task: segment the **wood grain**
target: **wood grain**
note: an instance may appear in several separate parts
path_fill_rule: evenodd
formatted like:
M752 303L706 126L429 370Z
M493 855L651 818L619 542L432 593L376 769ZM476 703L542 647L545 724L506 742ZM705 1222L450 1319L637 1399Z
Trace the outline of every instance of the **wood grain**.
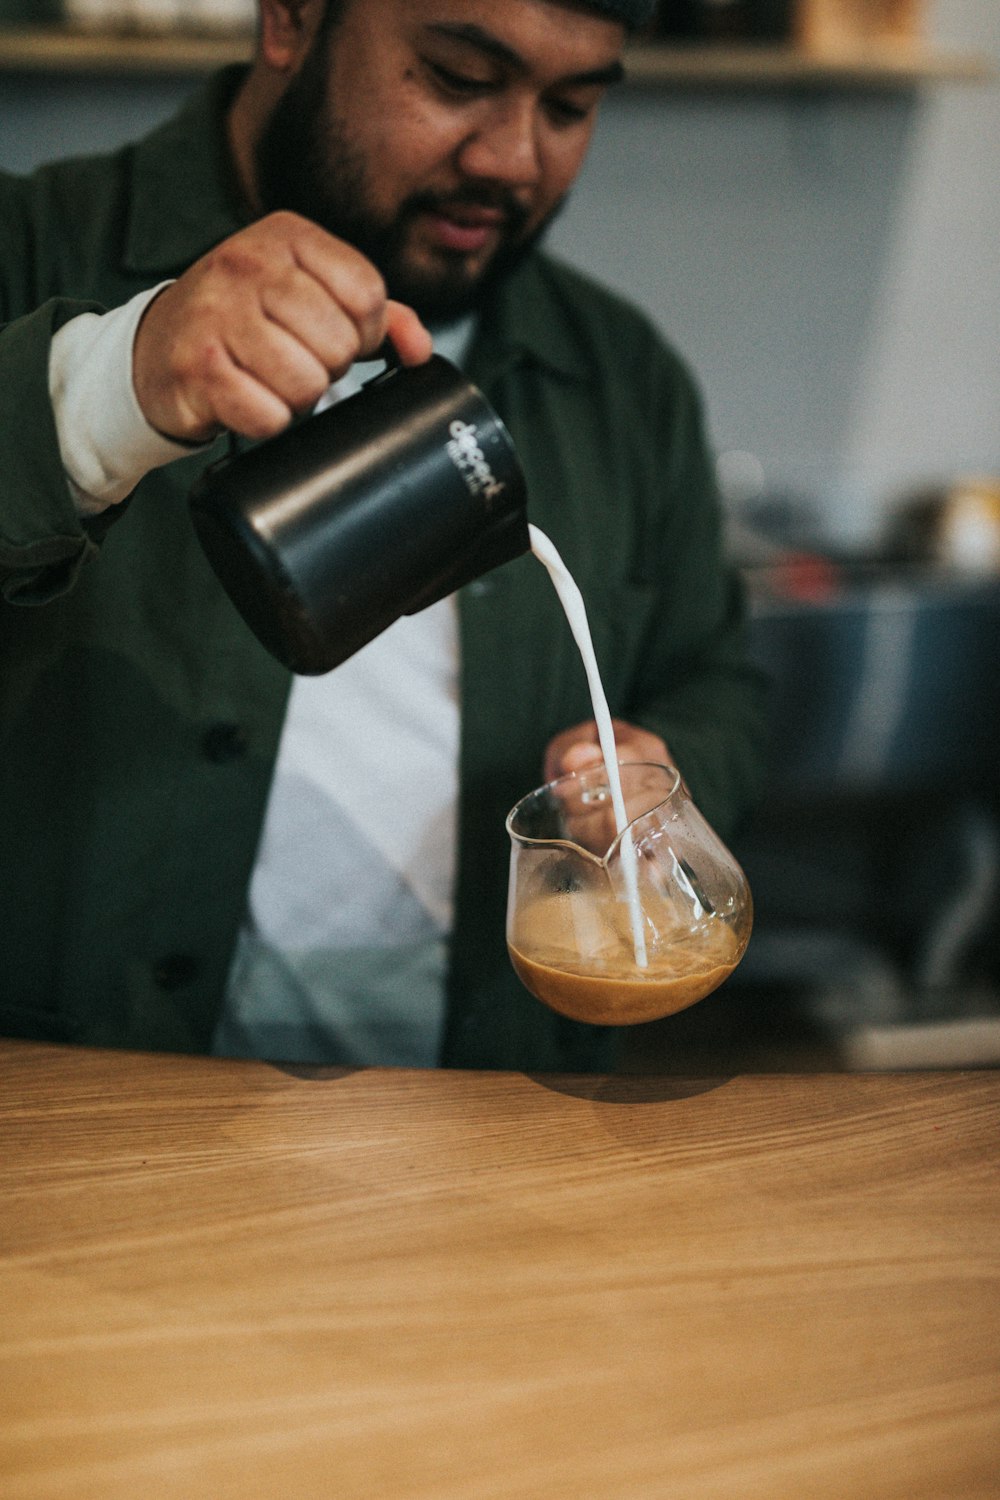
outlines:
M446 1072L282 1070L265 1065L0 1043L0 1488L5 1500L331 1500L640 1500L983 1500L1000 1495L1000 1216L997 1175L1000 1081L996 1073L572 1079Z

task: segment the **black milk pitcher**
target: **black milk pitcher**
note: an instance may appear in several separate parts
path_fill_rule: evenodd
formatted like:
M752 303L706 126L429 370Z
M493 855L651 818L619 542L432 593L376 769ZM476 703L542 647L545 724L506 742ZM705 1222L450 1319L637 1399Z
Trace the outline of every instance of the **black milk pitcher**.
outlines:
M351 396L262 443L210 465L191 488L190 511L200 543L228 595L260 642L295 674L322 674L336 667L404 614L413 614L483 574L529 550L525 483L511 437L481 393L449 361L434 355L426 364L404 367L393 364Z

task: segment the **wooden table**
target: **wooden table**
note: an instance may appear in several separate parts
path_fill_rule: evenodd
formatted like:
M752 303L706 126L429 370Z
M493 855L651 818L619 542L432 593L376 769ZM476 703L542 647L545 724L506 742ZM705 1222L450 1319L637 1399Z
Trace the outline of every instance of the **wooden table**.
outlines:
M1 1043L0 1058L0 1490L5 1500L496 1500L983 1500L1000 1495L1000 1077L997 1073L559 1079L510 1074L320 1070Z

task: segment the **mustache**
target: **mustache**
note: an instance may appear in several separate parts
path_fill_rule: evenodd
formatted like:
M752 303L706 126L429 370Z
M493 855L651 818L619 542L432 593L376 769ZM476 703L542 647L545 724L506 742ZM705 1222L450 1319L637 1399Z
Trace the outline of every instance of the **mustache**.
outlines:
M414 194L406 200L403 206L403 214L408 217L425 213L447 213L451 209L481 208L500 213L503 217L503 227L507 233L520 234L529 222L530 212L511 191L500 186L483 185L462 188L450 193L435 193L430 191Z

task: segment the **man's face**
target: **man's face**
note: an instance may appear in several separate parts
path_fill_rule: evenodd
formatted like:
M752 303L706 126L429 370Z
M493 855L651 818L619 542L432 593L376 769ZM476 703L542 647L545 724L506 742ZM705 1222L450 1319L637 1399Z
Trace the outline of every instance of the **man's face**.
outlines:
M619 72L624 30L618 23L558 0L347 0L329 35L313 46L282 96L259 142L256 157L257 184L263 209L292 208L360 248L382 271L391 295L416 307L425 318L448 318L474 305L486 285L509 270L554 216L583 163L601 96Z

